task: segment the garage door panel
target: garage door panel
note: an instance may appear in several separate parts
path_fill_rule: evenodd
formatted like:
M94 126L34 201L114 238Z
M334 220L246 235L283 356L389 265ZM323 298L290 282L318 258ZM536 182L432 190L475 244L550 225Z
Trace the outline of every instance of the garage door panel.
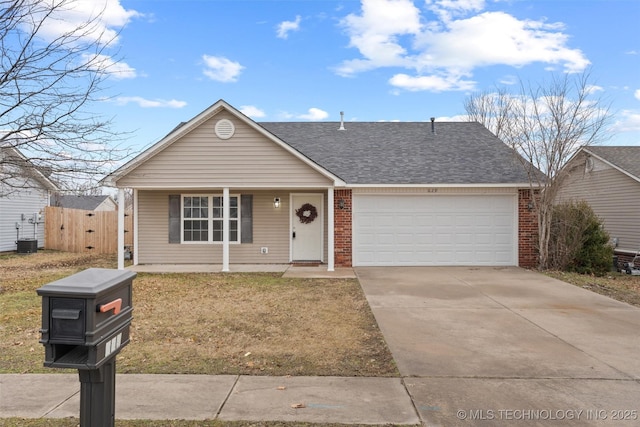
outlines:
M486 233L476 233L475 238L475 243L478 245L483 245L490 246L494 244L496 236L492 234Z
M430 250L430 244L434 241L434 237L433 233L418 233L414 235L414 242L417 247L419 252L426 250Z
M375 244L382 249L385 245L388 246L393 246L394 244L394 234L393 234L382 233L377 235L377 237L374 241Z
M455 218L454 218L450 216L442 215L437 215L439 216L435 216L434 225L440 228L440 227L445 226L451 226L454 224Z
M390 213L380 213L375 219L374 223L376 227L392 227L396 224L396 220L395 215L394 215Z
M421 213L417 213L415 216L415 225L419 227L430 227L433 225L434 221L434 216Z
M497 245L510 246L512 242L512 236L508 234L501 234L499 233L494 235L495 239L495 244Z
M510 195L474 196L394 196L354 195L354 265L515 265L517 256L516 247L516 198Z

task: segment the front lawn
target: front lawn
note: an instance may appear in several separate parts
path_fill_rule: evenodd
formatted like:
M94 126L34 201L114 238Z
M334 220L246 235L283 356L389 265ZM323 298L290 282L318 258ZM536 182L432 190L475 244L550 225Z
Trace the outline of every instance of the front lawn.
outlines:
M602 277L598 277L573 273L554 271L550 271L545 273L549 276L583 288L635 306L640 307L640 276L633 276L621 273L613 272Z
M134 281L134 318L131 328L131 342L117 357L117 368L120 373L226 374L272 375L398 376L395 364L356 279L316 279L282 278L280 274L264 273L219 274L139 274ZM41 322L41 300L34 290L42 285L90 267L115 268L115 258L40 251L28 256L0 255L0 336L0 373L50 373L58 370L43 367L44 347L39 343Z

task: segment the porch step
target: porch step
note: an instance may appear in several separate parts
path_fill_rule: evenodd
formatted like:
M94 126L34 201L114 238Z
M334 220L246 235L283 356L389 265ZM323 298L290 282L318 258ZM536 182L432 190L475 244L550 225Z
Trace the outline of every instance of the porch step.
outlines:
M318 261L294 261L289 264L293 267L317 267L322 265L322 262Z

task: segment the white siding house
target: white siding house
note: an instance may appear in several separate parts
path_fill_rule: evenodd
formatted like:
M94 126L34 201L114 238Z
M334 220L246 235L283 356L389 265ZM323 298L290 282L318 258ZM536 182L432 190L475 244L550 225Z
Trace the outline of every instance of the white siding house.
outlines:
M44 248L44 208L49 205L50 192L56 191L57 187L48 178L38 171L30 170L28 174L15 173L15 168L10 177L5 176L0 182L0 252L13 251L17 250L17 240L37 239L37 247ZM18 156L23 158L19 152L12 148L5 148L0 151L0 156Z

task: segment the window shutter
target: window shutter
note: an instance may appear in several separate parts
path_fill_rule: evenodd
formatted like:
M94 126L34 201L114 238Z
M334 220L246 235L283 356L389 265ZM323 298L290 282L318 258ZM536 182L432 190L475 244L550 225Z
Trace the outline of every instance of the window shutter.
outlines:
M181 195L169 195L169 243L180 243L181 240L180 235L180 216Z
M241 197L241 243L253 243L252 209L253 205L253 195L247 194L242 194Z

